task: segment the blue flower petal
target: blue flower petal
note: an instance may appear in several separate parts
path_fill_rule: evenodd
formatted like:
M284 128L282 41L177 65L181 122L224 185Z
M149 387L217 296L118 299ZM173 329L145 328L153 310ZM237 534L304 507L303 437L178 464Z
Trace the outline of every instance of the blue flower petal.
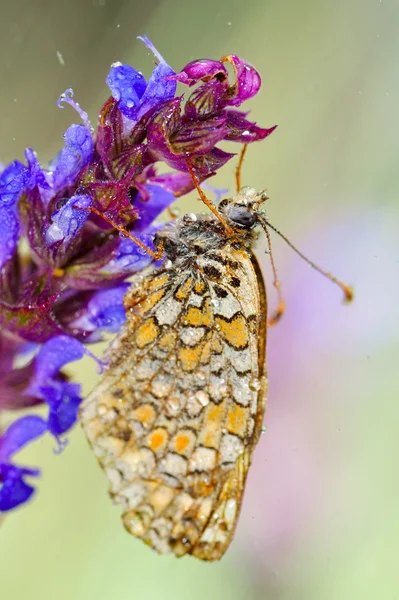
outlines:
M63 94L61 94L57 102L57 105L59 108L63 108L62 104L65 102L71 106L79 115L88 131L91 132L93 131L87 112L83 110L77 102L73 100L74 92L72 88L68 88Z
M65 187L74 183L77 176L81 170L90 160L93 154L94 146L91 134L85 126L80 124L74 124L69 127L64 135L65 145L56 158L52 165L54 191L58 191Z
M145 201L136 200L134 204L139 211L139 218L135 223L135 232L142 232L148 229L152 222L171 204L175 201L175 195L158 185L152 184L145 184L145 188L149 194L149 199Z
M35 373L34 380L28 388L27 393L34 395L38 387L47 383L57 375L61 368L70 362L79 360L88 352L81 342L71 337L65 335L61 335L53 338L43 344L35 360Z
M140 100L144 93L147 85L144 76L129 65L123 64L114 64L111 68L106 81L111 90L113 98L118 102L118 107L124 115L130 119L135 119L140 104Z
M91 299L88 304L88 316L90 323L98 329L112 333L118 332L126 319L125 311L123 303L124 296L130 284L126 283L114 288L102 290L96 293Z
M222 198L228 194L229 190L228 188L218 188L212 185L207 182L203 182L202 185L203 188L209 190L215 195L215 200L214 198L213 203L217 206L220 202Z
M6 262L11 259L15 251L19 235L20 228L16 205L19 198L28 181L28 170L20 161L14 161L3 170L0 175L0 270Z
M177 82L166 78L176 75L173 69L168 65L149 40L145 37L139 37L153 53L159 62L153 71L147 84L143 75L132 67L128 65L120 63L116 63L112 66L106 81L111 90L113 98L118 102L118 107L125 116L131 120L138 120L150 110L154 108L160 103L173 98L175 94L177 86Z
M42 170L38 161L36 153L32 149L28 148L25 151L25 156L28 164L28 168L27 189L33 189L36 185L44 189L50 189L50 186L46 179L44 171Z
M26 185L28 172L27 168L20 162L16 160L11 163L0 173L0 206L14 206L16 203L23 189Z
M5 462L15 453L28 443L44 434L46 430L46 423L41 417L33 415L29 415L14 421L0 437L0 462Z
M19 236L20 227L18 218L16 208L12 206L0 206L0 270L4 264L10 260L14 254Z
M153 71L146 88L142 96L140 109L137 115L138 120L148 111L160 103L174 98L177 87L177 82L168 78L176 75L175 71L169 66L147 37L137 37L145 43L155 56L159 63Z
M13 465L0 463L0 511L3 512L10 510L25 502L31 497L35 490L34 487L28 484L24 480L24 476L39 476L41 472L37 469L31 469L23 468Z
M64 245L68 245L78 233L87 220L91 213L86 210L79 210L73 206L87 207L92 205L92 200L90 196L86 195L73 195L66 203L63 207L52 216L52 222L46 232L46 242L51 245L58 241L63 240Z
M58 437L66 432L75 424L80 403L81 403L80 389L80 385L66 382L55 381L50 385L41 387L40 391L49 406L49 411L47 423L48 431L58 438Z
M142 270L151 264L153 260L151 256L147 253L134 242L125 237L121 237L118 247L109 263L104 268L105 272L124 275L125 274L132 274ZM144 232L134 231L134 235L147 246L154 250L153 241L154 235L161 225L157 225L149 228ZM139 223L141 221L136 221L135 225Z
M163 102L174 98L177 86L176 80L168 80L167 78L175 74L172 68L165 63L160 63L154 70L150 78L146 89L141 99L141 105L137 115L138 120L154 107Z
M89 355L100 364L99 360L77 340L64 334L55 337L44 343L35 359L35 375L24 393L43 399L49 406L49 413L47 423L48 431L57 437L67 431L76 421L78 408L81 401L80 392L80 385L56 378L61 368L68 363L81 359L85 355Z

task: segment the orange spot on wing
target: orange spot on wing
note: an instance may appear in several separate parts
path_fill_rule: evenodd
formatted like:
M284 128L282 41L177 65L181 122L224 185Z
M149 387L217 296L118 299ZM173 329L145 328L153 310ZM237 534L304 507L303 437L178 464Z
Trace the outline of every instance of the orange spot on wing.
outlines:
M227 417L227 428L230 433L243 437L245 434L247 426L247 409L241 406L234 404L232 408L229 411Z
M210 308L210 304L208 300L204 304L203 308L191 307L188 310L184 318L183 324L191 326L209 326L212 321L212 314Z
M150 426L155 419L156 414L154 407L149 404L143 404L133 411L133 418L141 423L145 426Z
M194 290L197 295L202 295L204 292L206 288L204 281L200 280L199 280L195 283Z
M236 349L241 349L246 347L248 343L248 325L242 314L238 314L230 321L226 321L219 317L215 318L216 323L220 336Z
M162 428L156 428L150 435L148 439L148 445L151 450L155 451L155 452L164 447L166 443L168 438L166 430Z
M211 356L211 341L207 340L204 345L202 350L201 357L201 363L204 364L208 364L210 360Z
M183 453L186 449L190 443L190 439L188 435L184 434L181 434L176 437L175 442L175 448L176 452L181 453Z
M203 344L199 344L194 347L184 347L180 348L179 354L179 358L181 366L184 371L190 371L194 370L198 363L202 352Z
M159 329L155 322L154 318L150 318L143 323L136 331L136 343L139 348L142 348L147 345L153 342L157 337L159 333Z
M165 294L166 293L166 289L161 289L151 294L144 299L140 304L140 309L142 313L144 313L148 311L154 307L162 298Z
M205 446L209 448L218 448L223 428L226 409L226 404L222 401L219 405L212 404L208 405L204 419L203 428L200 435L200 442Z
M197 480L192 483L189 489L191 494L196 498L204 499L211 495L215 489L215 485L214 481L206 482L201 480ZM209 516L208 511L203 511L200 505L197 515L197 517L203 523Z
M188 277L184 283L179 287L175 294L176 298L180 300L186 299L191 291L192 285L192 281L193 283L192 277Z

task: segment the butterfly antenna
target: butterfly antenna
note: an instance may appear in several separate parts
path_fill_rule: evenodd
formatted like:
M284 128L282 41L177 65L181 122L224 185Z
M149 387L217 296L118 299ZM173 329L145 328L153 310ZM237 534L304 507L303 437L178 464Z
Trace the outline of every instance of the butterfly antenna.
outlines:
M258 218L268 238L268 228L270 228L286 242L290 248L315 270L328 279L342 290L344 294L344 303L350 303L353 299L354 295L354 291L352 287L344 283L329 272L326 271L317 265L306 256L297 248L293 245L291 241L267 220L263 218Z

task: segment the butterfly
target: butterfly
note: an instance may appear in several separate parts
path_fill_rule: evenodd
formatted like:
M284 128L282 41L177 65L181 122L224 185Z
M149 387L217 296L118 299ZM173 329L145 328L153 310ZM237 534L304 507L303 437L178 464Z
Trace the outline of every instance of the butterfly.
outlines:
M173 553L178 557L188 554L207 561L220 560L231 543L239 516L249 467L262 430L267 394L266 348L267 306L264 278L253 251L260 224L268 236L267 224L262 208L267 194L245 186L234 197L222 199L217 207L209 204L192 172L199 195L212 210L211 214L189 215L175 219L155 234L154 245L166 259L162 267L136 275L124 299L127 321L108 351L109 364L99 384L82 404L80 420L90 444L108 479L110 496L122 507L124 528L160 553ZM349 296L350 289L327 273ZM283 313L282 297L274 322ZM280 287L275 270L275 286Z

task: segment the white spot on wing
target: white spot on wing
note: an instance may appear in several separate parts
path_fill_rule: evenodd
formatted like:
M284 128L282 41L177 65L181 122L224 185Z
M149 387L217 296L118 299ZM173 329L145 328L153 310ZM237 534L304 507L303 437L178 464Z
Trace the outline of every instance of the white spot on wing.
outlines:
M160 306L156 309L155 314L158 320L159 325L173 325L176 321L179 315L182 310L182 303L178 301L173 298L169 298L160 304Z

